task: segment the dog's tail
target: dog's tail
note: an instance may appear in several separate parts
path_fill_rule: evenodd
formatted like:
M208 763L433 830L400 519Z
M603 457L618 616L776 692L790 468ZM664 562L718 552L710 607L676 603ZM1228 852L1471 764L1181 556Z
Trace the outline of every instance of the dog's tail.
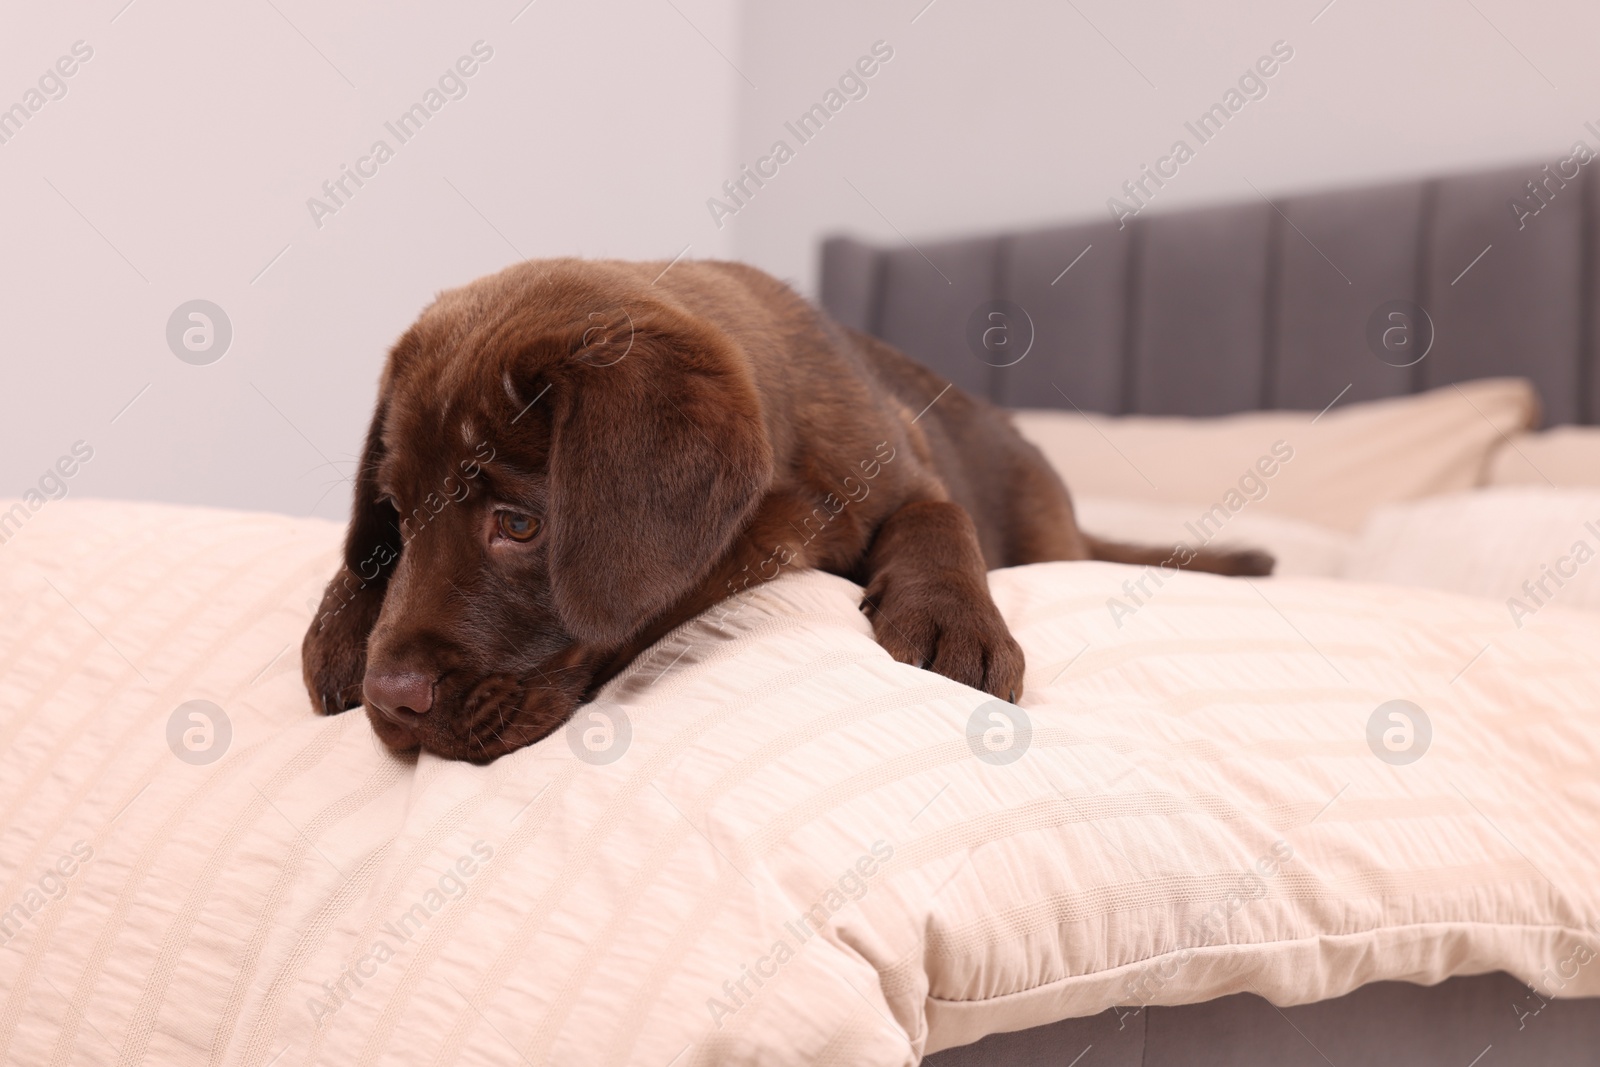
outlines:
M1134 545L1101 539L1086 534L1092 558L1096 560L1129 564L1187 569L1229 576L1261 577L1271 575L1275 565L1274 556L1257 549L1222 549L1202 548L1198 550Z

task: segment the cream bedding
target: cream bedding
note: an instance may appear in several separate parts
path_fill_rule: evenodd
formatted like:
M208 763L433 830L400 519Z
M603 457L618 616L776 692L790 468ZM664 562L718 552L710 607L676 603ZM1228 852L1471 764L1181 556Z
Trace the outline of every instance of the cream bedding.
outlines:
M1551 605L1600 611L1600 490L1572 490L1533 486L1487 488L1384 507L1374 512L1347 560L1343 575L1357 580L1444 589L1495 599L1514 625Z
M786 576L673 633L607 689L606 713L484 768L381 752L361 714L313 717L298 679L297 645L339 537L331 523L148 505L47 503L0 550L0 1058L6 1063L305 1064L911 1064L925 1052L1057 1018L1253 990L1282 1005L1335 996L1368 981L1509 970L1548 995L1600 995L1592 932L1600 913L1600 623L1553 606L1513 629L1501 604L1434 592L1308 579L1243 582L1186 574L1139 592L1139 571L1107 564L1054 564L994 573L992 589L1030 659L1024 716L999 717L981 694L891 661L872 641L852 585L821 573ZM1394 699L1422 707L1431 730L1411 721L1373 714Z

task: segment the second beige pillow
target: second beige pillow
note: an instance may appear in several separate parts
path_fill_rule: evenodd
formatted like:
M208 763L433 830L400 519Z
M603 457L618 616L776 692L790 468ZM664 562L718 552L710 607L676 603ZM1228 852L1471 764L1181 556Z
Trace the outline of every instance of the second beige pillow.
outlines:
M1536 426L1540 410L1533 385L1524 379L1502 378L1453 385L1415 395L1336 407L1326 413L1269 411L1214 418L1082 415L1075 412L1027 410L1014 413L1016 428L1043 451L1074 493L1195 505L1197 539L1208 540L1234 515L1247 510L1290 517L1348 531L1358 530L1368 513L1380 505L1466 489L1482 483L1490 455L1508 437Z

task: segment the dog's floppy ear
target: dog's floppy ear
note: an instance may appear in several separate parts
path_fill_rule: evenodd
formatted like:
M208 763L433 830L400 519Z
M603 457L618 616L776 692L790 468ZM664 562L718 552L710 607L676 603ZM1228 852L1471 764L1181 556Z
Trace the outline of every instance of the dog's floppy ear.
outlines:
M377 490L377 472L384 455L381 433L388 406L389 385L387 372L380 384L377 407L368 430L354 484L352 515L345 539L342 566L329 583L302 643L302 675L316 710L324 714L333 714L363 703L362 684L365 672L367 638L378 617L389 577L399 553L398 514Z
M549 568L555 607L570 632L581 640L611 646L624 640L694 587L726 552L772 481L773 461L757 390L746 359L721 332L694 322L671 332L634 335L628 355L620 360L573 358L553 384L557 392L549 467Z

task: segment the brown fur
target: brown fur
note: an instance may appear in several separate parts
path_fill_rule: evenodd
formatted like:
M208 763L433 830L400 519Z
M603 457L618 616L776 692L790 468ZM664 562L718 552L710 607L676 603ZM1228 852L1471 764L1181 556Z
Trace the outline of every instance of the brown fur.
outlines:
M986 570L1035 562L1097 558L1157 564L1172 552L1113 545L1080 534L1065 486L998 408L964 394L880 341L836 325L774 278L733 262L633 263L560 260L524 263L440 296L391 350L358 473L344 559L303 642L304 679L317 708L330 715L366 701L376 731L389 746L484 762L546 736L636 655L676 625L741 590L799 567L816 567L858 581L878 641L894 656L1006 699L1020 694L1025 661L988 593ZM1229 573L1266 574L1272 561L1258 553L1203 553L1187 565ZM500 511L542 519L540 533L526 544L504 536Z

